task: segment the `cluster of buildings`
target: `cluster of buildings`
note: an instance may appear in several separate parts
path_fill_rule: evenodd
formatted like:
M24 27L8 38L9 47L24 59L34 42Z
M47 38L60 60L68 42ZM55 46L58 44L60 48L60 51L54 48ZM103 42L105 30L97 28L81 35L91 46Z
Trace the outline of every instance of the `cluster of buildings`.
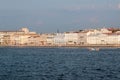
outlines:
M83 30L68 32L60 33L44 34L39 34L35 32L30 32L27 28L23 28L17 31L0 31L0 46L72 46L70 45L74 46L89 45L120 45L120 29L112 28L93 29L87 30Z

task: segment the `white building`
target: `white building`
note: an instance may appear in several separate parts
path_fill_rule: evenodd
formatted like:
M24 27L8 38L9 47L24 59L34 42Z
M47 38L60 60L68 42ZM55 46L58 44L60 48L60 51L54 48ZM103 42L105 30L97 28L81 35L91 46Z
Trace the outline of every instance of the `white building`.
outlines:
M68 33L63 33L65 34L65 38L64 39L66 44L72 44L70 45L74 44L72 45L77 44L78 44L79 37L78 33L70 32Z
M118 44L120 44L120 35L118 35Z
M79 32L78 35L78 43L79 45L83 45L87 44L87 33L85 32Z
M57 33L54 37L54 44L57 45L65 45L65 34L63 33Z
M108 34L110 35L106 34L99 34L97 35L91 35L87 36L87 43L90 44L102 44L106 45L111 44L109 45L116 44L120 44L120 36L119 36L116 34Z
M119 44L118 40L119 38L119 36L115 34L110 34L112 35L108 35L107 42L107 44Z
M87 36L87 43L90 44L108 44L108 35L104 34L93 34L95 35L91 35Z

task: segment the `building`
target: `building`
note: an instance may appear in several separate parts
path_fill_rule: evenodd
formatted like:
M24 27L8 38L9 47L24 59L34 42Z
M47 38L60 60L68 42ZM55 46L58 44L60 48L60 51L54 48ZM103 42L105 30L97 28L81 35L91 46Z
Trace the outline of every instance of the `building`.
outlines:
M15 35L14 41L15 39L15 45L27 45L28 43L28 39L29 35Z
M56 33L56 35L54 37L54 44L59 46L64 45L65 45L65 34L63 33Z
M23 28L17 31L0 31L0 45L3 46L23 46L21 45L26 46L65 46L74 45L72 46L77 45L88 45L86 44L95 45L120 45L120 29L111 28L109 29L105 28L99 29L83 30L85 31L82 30L75 32L56 33L52 34L38 34L35 32L28 31L30 30L26 28Z
M39 37L40 35L40 39L39 39L41 47L42 46L46 46L47 44L47 34L40 34Z
M87 44L94 44L92 45L99 44L107 44L107 40L108 36L105 34L90 34L92 35L88 35L87 38Z
M119 44L119 40L118 42L119 38L119 35L118 35L114 33L110 33L112 34L107 34L107 37L104 39L108 39L106 40L107 42L107 44L114 44L112 45L116 44L115 45Z
M54 38L55 34L47 34L47 36L46 41L47 45L54 45Z
M87 44L87 33L85 32L79 32L78 35L78 45L83 45Z
M92 44L97 45L95 44L100 45L115 45L120 44L120 36L116 34L110 33L106 33L108 34L96 34L87 36L87 42L88 44Z
M23 28L17 31L0 31L0 44L2 45L6 45L10 46L15 45L26 45L28 42L28 38L30 35L31 34L37 34L34 32L29 32L29 30L27 28Z
M40 36L37 34L29 34L27 45L34 46L40 46L41 45L40 42Z
M64 40L66 45L77 45L78 43L78 37L79 39L78 33L72 32L67 32L63 34L65 35Z

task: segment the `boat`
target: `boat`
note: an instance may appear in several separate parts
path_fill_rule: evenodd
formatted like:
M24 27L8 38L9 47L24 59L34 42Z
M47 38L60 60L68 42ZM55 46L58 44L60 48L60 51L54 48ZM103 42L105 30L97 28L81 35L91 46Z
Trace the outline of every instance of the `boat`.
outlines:
M87 48L91 51L99 51L101 49L97 48Z

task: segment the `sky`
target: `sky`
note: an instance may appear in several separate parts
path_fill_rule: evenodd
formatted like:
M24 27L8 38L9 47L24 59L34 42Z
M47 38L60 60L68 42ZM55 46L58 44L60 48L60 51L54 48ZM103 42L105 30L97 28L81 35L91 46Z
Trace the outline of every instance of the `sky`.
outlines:
M111 27L115 27L119 28L120 26L120 0L0 0L0 30L17 30L23 27L26 27L30 29L30 31L35 31L39 33L48 33L55 32L58 30L60 31L58 32L72 31L84 29L96 28Z

